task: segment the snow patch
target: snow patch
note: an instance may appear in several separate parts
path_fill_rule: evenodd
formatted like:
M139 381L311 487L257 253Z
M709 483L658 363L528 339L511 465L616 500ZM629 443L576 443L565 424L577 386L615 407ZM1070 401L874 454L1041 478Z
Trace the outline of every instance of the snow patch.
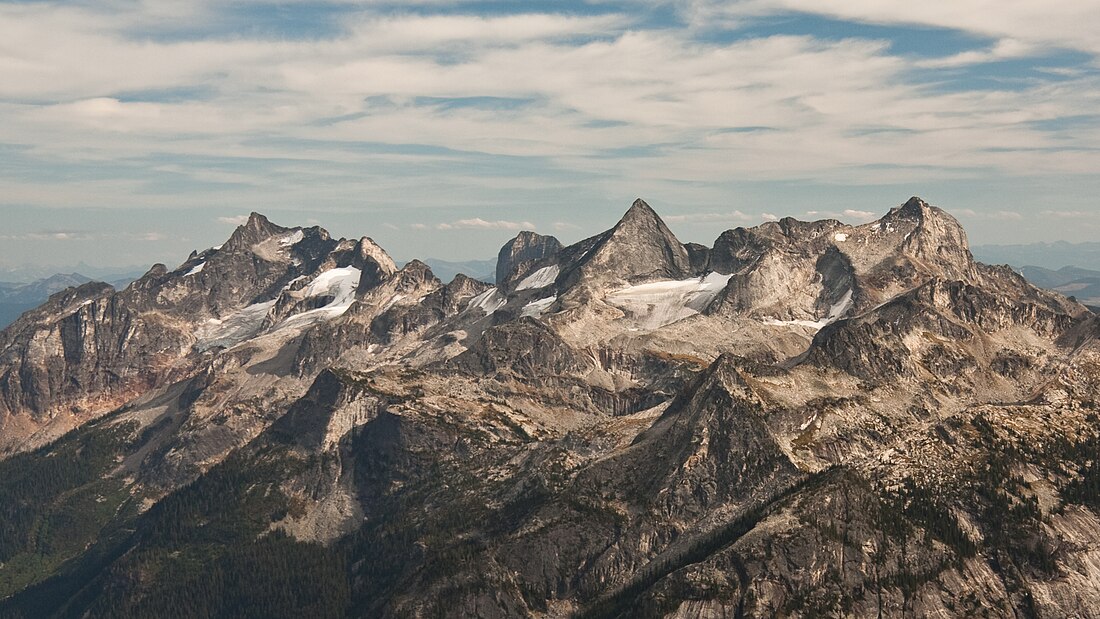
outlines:
M552 265L538 270L524 278L516 288L517 291L543 288L554 283L560 272L559 265Z
M732 275L710 273L704 277L681 280L668 280L648 283L629 287L611 293L605 298L611 303L628 311L641 321L644 328L655 329L701 312L726 286Z
M205 261L200 263L188 271L184 276L185 277L201 273L206 263Z
M312 280L304 289L305 298L320 297L333 297L332 301L322 307L291 316L282 322L279 326L299 325L305 322L310 324L338 317L347 311L355 301L355 295L362 272L356 267L343 267L331 269L322 273Z
M294 245L303 240L304 234L302 230L296 230L296 231L279 239L279 244L284 247L289 247Z
M228 348L255 335L260 329L270 309L275 305L276 301L272 300L248 306L222 319L210 319L198 329L196 347L200 350L205 350L218 346L222 346Z
M799 430L804 432L812 424L817 420L819 413L815 412L813 416L802 424L800 425Z
M834 240L838 242L845 242L848 238L848 234L844 233L838 233L834 234Z
M382 309L382 312L388 311L391 308L399 301L403 299L405 295L399 294L395 294L386 304Z
M539 317L543 313L557 300L557 296L550 296L529 303L522 308L521 313L521 317Z
M762 319L762 323L774 326L798 326L807 327L817 331L831 323L835 322L841 318L848 312L852 305L853 290L849 289L841 299L831 307L826 317L816 321L802 320L797 320L783 321L770 317L766 317Z
M507 299L495 288L491 288L471 299L466 309L479 309L486 315L490 315L501 308L507 303Z

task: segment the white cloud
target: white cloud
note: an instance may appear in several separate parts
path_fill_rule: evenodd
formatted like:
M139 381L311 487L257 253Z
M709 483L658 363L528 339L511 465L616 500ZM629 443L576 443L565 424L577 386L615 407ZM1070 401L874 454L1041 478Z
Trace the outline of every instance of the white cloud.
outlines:
M471 219L464 219L453 222L445 223L441 223L436 226L439 230L477 229L494 230L534 230L536 226L532 223L527 221L518 222L502 220L490 221L479 218L473 218Z
M879 24L927 26L965 31L980 35L1075 49L1096 53L1100 52L1100 30L1094 26L1100 22L1100 3L1077 0L1050 0L1042 3L1029 0L954 0L948 4L928 2L922 3L903 0L745 0L730 2L722 0L695 0L691 3L693 18L700 24L722 18L744 19L749 17L794 12L821 15L837 19Z
M565 222L555 222L551 225L553 229L560 232L574 231L582 229L581 227L573 223Z
M877 219L877 214L873 212L851 209L846 209L842 212L842 216L845 220L849 220L859 222L868 222Z
M461 14L461 4L443 15L413 14L397 4L360 3L332 33L306 40L256 34L155 38L166 22L192 33L220 20L224 7L208 1L172 7L160 2L127 3L111 0L105 5L0 4L0 142L27 148L22 156L46 166L94 166L118 176L107 181L34 182L0 172L0 193L10 205L53 206L89 203L117 207L223 204L242 210L276 205L335 209L370 196L371 206L437 207L460 203L504 207L544 189L558 192L547 204L577 187L598 198L674 188L690 203L719 207L715 193L732 183L778 180L836 185L907 184L990 178L1090 175L1100 168L1099 131L1090 121L1071 121L1063 131L1036 126L1087 117L1100 105L1100 81L1094 71L1055 67L1059 80L1030 79L1011 88L942 88L927 74L991 61L1044 54L1053 45L1096 51L1095 3L1057 0L1047 4L961 0L949 7L866 0L758 0L681 3L695 11L697 28L651 28L623 13L593 17L535 14L482 17ZM894 52L887 40L770 35L729 41L695 36L723 19L743 20L792 11L871 23L946 27L989 36L991 43L940 58L920 59ZM753 221L778 217L733 212L670 215L668 222ZM474 219L440 224L439 229L521 229L530 223ZM851 222L874 218L868 211L829 215ZM168 191L149 180L149 171L173 177ZM217 221L238 226L247 218L223 217Z
M687 214L671 215L663 217L666 222L675 223L709 223L713 222L717 223L728 222L749 222L761 220L759 216L749 215L739 210L736 210L724 213L691 213Z
M832 211L824 211L812 210L806 211L805 215L812 220L831 219L854 223L866 223L874 220L878 218L878 214L872 212L853 209L846 209L840 212Z
M1058 219L1095 219L1100 218L1100 210L1093 211L1071 210L1044 210L1039 213L1040 217Z
M1020 221L1024 219L1024 215L1016 211L1004 210L978 211L968 208L957 208L949 211L954 215L968 219L992 221Z
M240 215L236 216L225 216L217 217L217 221L220 223L236 226L244 225L248 221L249 217L248 215Z

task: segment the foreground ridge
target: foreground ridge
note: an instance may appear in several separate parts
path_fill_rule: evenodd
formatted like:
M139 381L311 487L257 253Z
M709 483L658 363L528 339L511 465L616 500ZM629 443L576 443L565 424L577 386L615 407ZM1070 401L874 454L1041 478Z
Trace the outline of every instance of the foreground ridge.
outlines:
M1091 616L1100 614L1100 423L1100 318L1071 299L1034 288L1011 270L974 261L963 229L949 213L914 197L867 225L785 219L721 232L711 246L681 243L645 201L636 200L615 227L567 247L552 237L523 231L500 249L494 284L459 275L445 284L420 260L399 267L371 238L333 239L322 228L280 227L256 212L221 246L194 253L175 269L158 264L123 291L95 281L65 290L0 332L0 614L6 616L702 617L777 616Z

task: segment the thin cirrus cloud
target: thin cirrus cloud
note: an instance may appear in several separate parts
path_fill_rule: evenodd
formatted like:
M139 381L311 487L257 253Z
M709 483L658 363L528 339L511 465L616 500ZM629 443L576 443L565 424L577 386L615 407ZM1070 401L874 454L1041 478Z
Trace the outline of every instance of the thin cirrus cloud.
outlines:
M437 224L436 228L440 230L470 230L474 229L487 230L508 230L512 231L529 230L535 230L535 224L527 221L511 221L501 220L489 221L479 218L473 218L458 220L453 222Z
M987 220L994 221L1021 221L1026 218L1022 213L1014 211L1005 210L985 211L976 211L973 209L964 208L960 209L953 209L953 213L965 219Z
M907 2L903 0L746 0L731 2L716 0L696 0L691 3L696 20L719 17L736 18L783 13L817 14L840 20L851 20L864 23L912 25L950 29L1001 39L1006 38L1049 46L1053 45L1095 53L1100 51L1100 32L1094 26L1100 22L1100 4L1076 0L1053 0L1045 2L1026 0L1006 0L998 2L987 0L955 0L949 4Z
M666 222L673 223L720 223L749 222L766 220L766 217L750 215L738 210L724 213L692 213L686 214L668 215L663 218Z
M248 215L238 215L236 216L220 216L215 219L218 223L236 226L244 225L248 221L249 217Z
M671 223L698 226L757 222L815 208L856 223L929 186L946 199L980 198L941 206L975 211L975 221L1007 221L1000 211L1036 215L1028 199L1059 200L1052 222L1086 218L1100 163L1100 29L1097 3L960 0L950 6L873 0L800 0L569 2L532 10L516 4L435 1L297 3L291 12L311 19L281 19L263 3L73 3L13 2L0 4L0 151L12 165L0 167L0 209L100 206L108 212L151 207L178 214L200 206L295 211L288 224L348 209L385 214L380 233L413 245L407 231L435 227L458 245L463 231L531 229L530 221L554 221L593 231L633 196L646 195ZM755 192L745 212L725 212L722 205L747 187ZM212 242L220 225L244 222L206 212ZM756 199L776 187L784 192L781 205ZM1050 226L1045 236L1053 238L1073 228ZM954 33L950 48L936 43L944 32Z
M813 210L805 212L807 217L815 219L835 219L848 222L861 223L869 222L877 218L879 214L873 212L854 209L845 209L839 212L829 211L821 211Z

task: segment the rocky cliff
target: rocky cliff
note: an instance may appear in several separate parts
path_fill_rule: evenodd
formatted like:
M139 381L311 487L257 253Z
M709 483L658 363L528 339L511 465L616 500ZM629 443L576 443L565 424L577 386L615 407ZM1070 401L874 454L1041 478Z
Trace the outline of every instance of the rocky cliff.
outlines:
M334 240L318 228L283 228L256 214L221 247L195 253L174 271L159 265L123 292L92 283L58 294L0 334L0 435L7 455L0 469L0 616L713 617L1100 616L1100 562L1100 318L1071 299L1033 288L1009 269L975 263L956 219L915 197L868 225L789 219L721 232L712 247L681 244L648 204L637 200L614 228L565 248L552 238L524 232L501 248L496 287L461 276L444 284L419 260L398 268L371 239Z

